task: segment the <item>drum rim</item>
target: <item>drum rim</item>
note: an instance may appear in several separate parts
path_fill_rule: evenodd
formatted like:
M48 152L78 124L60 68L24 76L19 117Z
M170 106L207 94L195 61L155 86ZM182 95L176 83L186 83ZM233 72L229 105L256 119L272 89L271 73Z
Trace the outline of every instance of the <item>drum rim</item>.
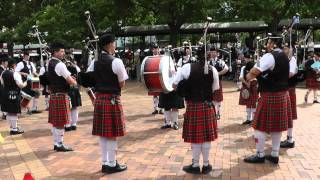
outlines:
M164 83L163 77L162 74L163 66L164 66L162 62L160 61L159 67L160 65L159 70L159 74L161 74L160 78L161 78L160 84L161 82L162 90L163 88L165 93L166 92L167 93L172 91L173 91L173 86L172 88L171 86L171 91L170 90L170 89L167 89ZM172 58L170 56L164 56L167 57L169 58L169 64L171 60L172 62ZM161 57L165 57L163 56L161 56Z

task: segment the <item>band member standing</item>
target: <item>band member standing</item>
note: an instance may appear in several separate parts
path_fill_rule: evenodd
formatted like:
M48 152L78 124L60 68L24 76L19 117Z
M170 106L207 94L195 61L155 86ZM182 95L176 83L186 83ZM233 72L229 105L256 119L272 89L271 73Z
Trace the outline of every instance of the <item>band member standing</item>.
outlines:
M64 152L68 151L72 151L72 148L67 147L63 142L64 131L64 127L69 121L70 106L70 102L68 94L70 87L70 85L74 86L78 85L77 84L76 80L72 77L70 72L67 69L66 65L61 61L65 54L65 48L63 44L57 43L53 43L51 46L52 58L49 62L48 67L48 75L50 95L49 110L49 116L48 121L52 126L52 131L54 139L54 150Z
M33 63L29 61L30 58L29 53L28 51L24 51L23 58L23 60L17 64L17 66L15 70L21 74L22 75L22 79L25 83L27 80L28 76L33 77L37 77L39 76L36 71L36 69ZM37 91L32 90L31 83L33 82L29 81L27 86L21 90L24 91L24 92L32 97L33 97L33 101L31 110L28 109L28 114L36 113L40 113L42 112L38 110L39 99L40 93Z
M177 63L177 67L179 67L179 68L186 64L191 62L191 49L187 46L185 46L184 49L183 56L179 59Z
M74 87L70 87L69 94L68 92L71 102L71 119L70 123L66 125L65 130L66 131L72 131L77 129L78 115L78 107L81 106L82 106L81 96L79 86L72 86ZM66 62L67 69L71 72L71 77L72 75L74 79L78 79L78 73L80 72L80 68L76 65L76 63L72 58L71 60Z
M253 124L253 128L255 129L255 139L257 151L257 154L245 158L244 161L248 163L264 163L265 159L277 165L279 161L279 151L282 131L286 131L288 128L288 122L292 119L290 99L288 91L289 69L289 60L285 53L281 51L281 39L275 39L269 38L267 44L267 48L270 53L265 54L250 71L247 75L247 82L257 77L259 85L260 96ZM264 150L265 142L267 133L271 134L272 142L272 150L271 155L266 155L265 157Z
M320 88L320 82L316 80L319 78L319 74L320 72L317 72L315 69L311 68L312 64L313 64L318 61L317 60L316 56L312 53L312 57L305 63L305 69L307 73L306 78L306 86L308 90L304 98L304 103L306 104L308 101L308 97L311 91L313 91L314 96L314 100L313 103L319 103L318 99L317 98L317 92Z
M220 119L220 113L221 103L223 100L222 80L222 76L226 74L227 73L229 69L228 67L223 60L218 58L218 49L214 48L216 47L211 47L209 53L209 64L215 67L218 72L219 76L219 84L220 88L213 93L213 101L217 115L217 119Z
M162 92L159 97L159 108L163 108L164 110L164 112L165 122L163 126L161 126L161 129L171 128L171 126L174 130L178 130L179 128L178 121L178 117L179 113L178 109L180 109L184 108L184 101L182 97L175 91L171 91L173 92L166 93ZM171 74L172 72L172 77L175 73L175 67L172 67Z
M212 169L212 167L209 163L209 154L211 146L211 141L214 141L217 137L217 123L215 115L215 109L212 100L213 91L219 89L219 79L217 70L212 66L209 65L209 70L208 74L204 74L204 48L200 48L198 52L197 51L199 62L184 65L181 69L179 69L175 77L173 85L174 88L180 87L182 82L184 87L186 103L186 112L184 117L183 132L182 138L184 139L184 142L191 143L192 153L192 164L188 166L183 167L184 171L189 173L198 174L200 173L199 161L201 152L202 153L203 159L202 173L205 174L209 173Z
M9 64L8 62L9 69L3 71L1 75L1 84L4 85L2 95L2 104L1 109L3 112L7 112L6 118L10 126L10 135L22 134L24 131L17 127L18 116L21 112L20 102L21 100L20 89L25 87L26 85L27 87L27 82L23 82L20 74L14 70L16 67L16 63L14 59L10 59Z
M2 72L7 69L8 65L8 59L7 55L1 54L0 55L0 64L1 62L0 69L0 77L2 73ZM0 108L1 106L2 98L3 84L0 83ZM6 112L2 112L2 119L5 120L6 118Z
M154 111L152 113L153 115L158 114L163 114L163 110L162 109L158 107L159 103L159 97L160 93L152 92L148 92L148 95L152 95L153 97L153 101ZM151 48L153 57L154 56L160 55L159 47L156 43L152 43Z
M244 60L245 58L246 65L241 68L240 76L239 79L242 83L242 87L240 92L239 105L245 105L246 107L247 116L247 120L242 123L243 125L250 124L252 123L254 116L255 110L256 112L256 107L257 101L259 97L258 92L258 84L256 79L254 79L249 82L246 81L246 74L248 74L253 67L254 65L254 63L249 53L245 53L247 54L244 54ZM242 91L243 91L246 90L249 92L249 97L248 99L244 99L242 96Z
M42 92L42 95L46 96L45 97L45 101L46 111L50 110L49 109L49 98L50 100L49 96L50 96L48 84L47 79L48 60L46 60L44 66L40 68L39 74L40 82L41 83L43 88ZM42 76L47 76L45 77ZM44 79L46 80L43 80Z
M295 57L293 55L291 58L289 57L290 51L289 47L285 46L283 50L284 52L290 59L289 66L290 64L289 79L289 90L288 90L290 98L291 105L292 119L292 120L296 120L297 119L297 115L296 96L296 90L295 90L297 82L296 75L298 71L297 61ZM283 148L292 148L295 146L295 142L293 140L293 121L289 121L288 126L287 135L287 139L281 142L280 147Z
M125 80L127 80L128 76L123 63L122 60L113 56L115 52L116 46L114 35L104 34L99 39L99 47L102 51L97 61L93 62L89 67L87 72L92 72L95 80L96 99L94 103L94 108L93 127L92 134L100 137L100 143L102 154L102 172L107 173L113 173L123 171L127 169L127 165L119 165L116 159L117 137L125 136L125 120L120 99L121 91L125 84Z

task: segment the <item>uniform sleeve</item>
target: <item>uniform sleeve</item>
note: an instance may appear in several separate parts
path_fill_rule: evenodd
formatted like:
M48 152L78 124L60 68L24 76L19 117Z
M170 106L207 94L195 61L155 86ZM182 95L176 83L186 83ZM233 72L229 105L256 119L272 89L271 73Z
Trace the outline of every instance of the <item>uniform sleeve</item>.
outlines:
M56 65L55 69L55 73L56 72L58 76L61 76L65 78L66 80L70 75L71 77L71 74L68 70L65 64L61 62L60 62Z
M289 63L290 65L290 73L296 74L298 70L297 61L295 57L292 57Z
M177 73L175 75L173 83L177 85L178 83L179 85L179 82L185 79L185 80L189 78L190 74L191 67L190 64L185 64L185 65L178 69Z
M15 72L20 72L23 68L24 66L22 61L18 63L15 69Z
M219 89L220 88L219 83L219 76L217 71L216 68L215 69L212 65L211 68L212 66L213 79L212 88L212 92L214 92L214 91Z
M94 62L96 61L92 60L90 63L89 67L88 67L86 72L93 72L94 70Z
M239 75L239 80L242 78L244 78L244 72L245 66L243 66L242 68L241 66L240 77Z
M222 65L223 69L224 70L228 71L229 69L228 65L224 62L226 61L221 60Z
M36 73L36 68L33 62L30 62L30 64L32 68L33 72L32 70L32 73Z
M12 75L14 75L14 79L17 85L22 85L23 83L21 75L17 72L13 72L15 73Z
M275 61L273 55L270 53L268 53L261 57L261 58L257 63L255 66L259 71L263 72L270 69L272 70L273 69L275 65Z
M43 75L45 72L45 67L41 67L39 73L39 75Z
M127 72L123 63L121 59L117 58L113 60L112 64L112 68L113 72L117 75L119 83L120 82L127 80L129 78Z

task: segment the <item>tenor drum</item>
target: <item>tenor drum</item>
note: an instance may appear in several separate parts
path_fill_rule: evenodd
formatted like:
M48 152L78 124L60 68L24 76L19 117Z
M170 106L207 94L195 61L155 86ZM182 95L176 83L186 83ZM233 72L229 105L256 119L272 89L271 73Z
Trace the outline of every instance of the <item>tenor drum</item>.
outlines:
M40 88L40 82L39 77L33 77L31 81L31 88L34 90L39 90Z
M169 92L173 91L173 86L172 88L173 80L173 72L175 72L174 63L171 57L166 55L163 55L159 56L146 56L141 65L141 75L142 81L147 89L149 93L162 92Z
M31 96L27 94L22 91L21 90L21 95L22 99L20 103L21 107L23 108L27 108L29 103L30 103L30 102L32 98Z

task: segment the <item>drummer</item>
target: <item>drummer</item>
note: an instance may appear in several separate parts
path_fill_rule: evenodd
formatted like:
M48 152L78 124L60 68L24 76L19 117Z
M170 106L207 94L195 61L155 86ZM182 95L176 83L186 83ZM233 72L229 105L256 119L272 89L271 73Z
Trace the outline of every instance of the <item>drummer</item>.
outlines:
M148 92L148 95L152 95L153 97L153 103L154 111L152 113L153 115L158 114L163 114L163 110L158 107L159 101L159 97L160 93L154 92ZM155 56L160 55L159 47L158 44L154 43L152 43L151 46L152 55Z
M30 57L29 55L29 51L25 50L23 56L23 60L18 63L16 68L15 71L20 73L22 77L22 79L25 83L27 80L28 76L31 76L28 78L35 77L39 77L39 76L33 63L29 61ZM32 89L31 84L31 80L26 87L21 90L25 92L25 93L33 97L33 104L31 109L32 110L28 109L28 114L30 115L33 113L40 113L42 112L38 110L39 98L40 94L39 92Z
M3 101L2 104L1 109L3 112L7 112L7 114L6 118L10 126L10 135L15 135L24 133L24 131L17 127L18 115L21 111L20 102L21 98L20 93L20 89L25 87L27 86L27 82L23 82L20 74L14 71L15 67L16 67L16 63L14 59L10 59L9 64L8 62L9 69L3 71L1 75L1 84L4 85L2 97L3 97Z
M161 129L174 128L172 129L177 130L179 129L178 120L178 113L179 115L178 109L181 109L185 107L183 98L174 90L174 91L167 93L161 92L159 98L159 108L163 108L164 109L164 113L165 119L164 125L161 126ZM173 66L171 70L170 70L173 76L176 72L176 68L174 67Z

